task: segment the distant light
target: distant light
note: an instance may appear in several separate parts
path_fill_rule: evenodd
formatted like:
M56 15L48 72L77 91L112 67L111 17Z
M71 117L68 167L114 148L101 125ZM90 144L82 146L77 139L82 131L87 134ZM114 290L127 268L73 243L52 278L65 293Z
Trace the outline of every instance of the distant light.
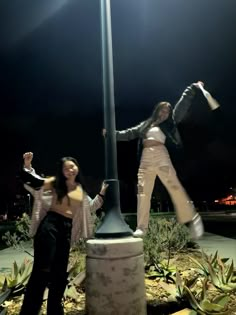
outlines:
M25 0L21 1L15 0L11 0L9 5L1 7L6 19L2 36L2 45L8 45L14 44L28 35L33 32L45 22L57 13L61 8L67 4L68 0L55 0L51 1L47 0L34 1L30 0Z

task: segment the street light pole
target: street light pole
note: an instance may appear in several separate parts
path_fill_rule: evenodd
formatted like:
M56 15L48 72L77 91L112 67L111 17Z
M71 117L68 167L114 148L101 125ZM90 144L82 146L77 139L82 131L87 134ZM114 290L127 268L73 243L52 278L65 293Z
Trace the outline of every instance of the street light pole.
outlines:
M101 25L102 47L102 62L103 84L104 121L104 126L106 130L105 145L105 162L106 178L105 182L109 185L106 194L106 213L101 225L98 228L95 234L96 238L103 238L124 237L132 235L132 231L123 219L120 208L120 200L119 185L117 167L116 133L115 120L115 112L114 89L113 57L112 44L111 12L110 4L110 0L100 0L101 8Z
M119 185L117 173L116 148L114 91L113 72L112 44L111 23L110 0L101 0L102 48L103 80L104 110L104 122L107 133L105 141L106 175L106 181L109 185L106 194L106 213L102 223L95 233L96 238L86 241L86 309L88 314L99 315L101 314L106 315L114 314L121 315L132 315L135 309L136 313L142 315L146 315L145 283L144 278L144 265L143 244L142 239L131 237L132 231L125 222L121 214L119 196Z

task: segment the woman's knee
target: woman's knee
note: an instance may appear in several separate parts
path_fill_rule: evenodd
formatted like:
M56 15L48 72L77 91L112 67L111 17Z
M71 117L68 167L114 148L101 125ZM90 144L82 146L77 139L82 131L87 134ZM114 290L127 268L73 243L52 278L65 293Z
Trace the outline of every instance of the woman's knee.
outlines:
M160 167L159 168L159 172L160 178L164 185L173 190L178 190L181 186L180 182L176 174L175 170L171 168L168 166L162 166Z

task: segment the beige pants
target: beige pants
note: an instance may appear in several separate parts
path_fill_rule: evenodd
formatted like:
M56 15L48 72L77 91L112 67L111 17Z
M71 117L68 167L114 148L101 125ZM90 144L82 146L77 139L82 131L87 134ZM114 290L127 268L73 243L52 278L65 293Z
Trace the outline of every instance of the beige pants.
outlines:
M176 212L178 222L183 223L190 222L196 213L193 203L190 199L180 182L176 174L176 172L170 159L169 153L164 145L160 145L150 148L144 148L142 154L141 161L138 173L138 184L137 207L137 228L144 230L148 228L150 205L151 198L156 176L158 176L163 184L166 188L170 196Z

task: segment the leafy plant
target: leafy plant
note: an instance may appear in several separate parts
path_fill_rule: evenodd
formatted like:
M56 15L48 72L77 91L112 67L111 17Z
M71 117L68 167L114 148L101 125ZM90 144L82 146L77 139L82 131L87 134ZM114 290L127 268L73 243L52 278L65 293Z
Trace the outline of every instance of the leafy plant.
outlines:
M12 298L13 297L21 295L23 291L24 290L29 278L32 270L32 261L26 260L25 259L19 267L16 262L13 263L13 267L12 268L11 273L4 276L1 276L0 281L0 315L1 315L5 314L6 310L4 304L7 300Z
M10 274L5 275L4 282L0 283L2 286L1 292L2 290L2 292L6 290L7 289L11 289L11 295L17 295L21 294L27 283L32 270L32 261L28 260L25 259L22 264L19 267L15 261L13 264L13 266Z
M174 277L176 273L176 268L174 265L170 265L168 264L170 263L165 260L162 261L158 263L154 263L153 265L147 266L145 267L146 277L152 279L158 278L162 278L166 283L175 283L175 281Z
M27 213L23 213L22 217L17 220L16 219L15 228L15 232L13 233L9 232L9 231L5 233L2 237L2 239L6 244L7 246L17 248L22 248L24 243L25 242L31 240L30 235L29 237L30 218Z
M146 266L146 270L151 277L153 277L155 273L157 277L165 277L167 280L175 271L170 265L170 259L174 254L187 248L188 243L190 239L187 228L179 224L175 219L157 218L151 218L148 231L143 240L144 244L144 257Z
M180 276L179 272L177 271L176 270L175 283L172 283L160 282L161 287L168 293L168 301L171 302L175 301L175 302L179 301L184 300L185 297L184 292L184 283Z
M10 275L6 276L7 286L8 288L12 288L13 289L13 293L21 293L27 283L31 273L32 269L32 261L26 260L18 267L18 266L16 262L13 263L13 266L12 271Z
M187 286L184 286L184 290L189 301L192 307L197 313L197 314L208 315L225 315L229 314L228 305L227 307L229 300L229 296L225 295L219 295L214 298L210 301L206 294L207 290L207 279L205 279L203 283L203 288L202 292L201 299L199 302L191 291Z
M224 315L229 314L228 305L229 300L229 296L224 294L217 294L214 298L210 299L207 295L208 290L208 279L206 276L202 281L202 285L199 297L197 298L196 292L192 292L191 288L187 286L181 278L179 272L176 272L175 284L169 284L162 282L161 285L164 290L169 294L168 301L181 301L188 300L193 310L190 314L215 315ZM199 290L198 288L197 294Z
M230 265L226 264L228 262L228 258L222 259L218 256L218 251L216 251L214 255L207 256L203 251L202 256L202 260L201 262L191 257L189 257L199 268L200 272L207 277L209 277L209 279L215 287L219 289L224 292L228 292L236 290L236 283L234 267L233 260Z

